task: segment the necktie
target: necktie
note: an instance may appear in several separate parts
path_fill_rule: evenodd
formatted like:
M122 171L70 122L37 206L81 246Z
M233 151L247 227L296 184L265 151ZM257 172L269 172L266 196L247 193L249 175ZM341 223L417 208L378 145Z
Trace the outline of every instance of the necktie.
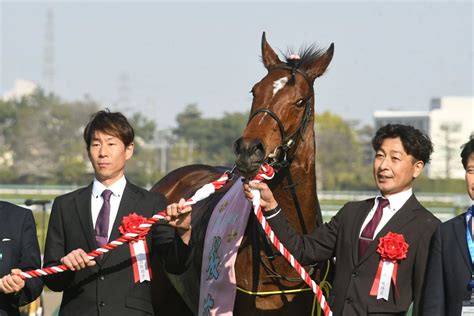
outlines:
M359 238L359 258L361 258L365 253L370 244L373 239L375 231L382 217L383 213L383 208L389 205L389 201L381 197L378 197L379 202L373 217L367 224L363 230Z
M472 218L472 216L469 218L468 225L469 229L472 237L474 241L474 224ZM466 210L468 211L466 212L471 212L472 215L473 208L473 206L472 206Z
M98 246L101 247L106 244L107 244L108 238L109 219L110 215L110 198L113 192L109 190L104 190L101 195L104 201L99 213L96 223L95 228L96 241Z

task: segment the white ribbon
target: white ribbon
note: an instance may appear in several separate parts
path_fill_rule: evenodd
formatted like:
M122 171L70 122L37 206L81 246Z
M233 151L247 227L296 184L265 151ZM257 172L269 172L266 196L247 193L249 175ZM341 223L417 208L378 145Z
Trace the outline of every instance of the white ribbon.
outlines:
M143 240L138 240L140 241L135 242L132 244L137 262L137 263L139 278L140 283L151 280L150 275L150 271L148 265L147 258L147 254L145 249L145 245Z
M387 301L389 296L393 271L394 267L394 263L390 261L383 261L382 269L380 277L379 287L378 288L377 299L383 298Z

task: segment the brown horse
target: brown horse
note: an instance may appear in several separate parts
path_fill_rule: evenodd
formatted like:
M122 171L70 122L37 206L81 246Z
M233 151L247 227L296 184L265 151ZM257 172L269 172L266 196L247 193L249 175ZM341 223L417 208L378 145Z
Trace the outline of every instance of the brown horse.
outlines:
M314 115L314 80L323 74L331 61L334 49L332 44L325 52L310 47L301 52L299 56L289 55L284 63L266 41L265 32L262 37L262 60L268 72L252 89L253 101L249 121L241 137L234 143L237 172L248 179L256 174L263 163L270 163L278 172L268 183L289 221L299 233L306 233L311 231L323 221L316 192ZM311 315L314 301L314 296L290 265L285 261L267 241L253 216L251 214L244 238L239 250L235 267L238 288L234 309L235 315ZM171 201L176 201L181 197L189 197L202 185L216 179L221 174L223 169L200 165L194 165L181 168L169 174L151 189L163 193ZM194 271L200 271L204 236L212 208L229 185L217 194L193 207L193 254ZM194 273L184 274L181 279L171 276L171 280L195 315L197 314L196 301L198 286L192 285L200 280ZM182 302L170 304L173 299L157 302L160 312L169 307L169 311L176 315L185 315ZM160 277L161 287L165 282ZM167 289L167 295L172 290Z

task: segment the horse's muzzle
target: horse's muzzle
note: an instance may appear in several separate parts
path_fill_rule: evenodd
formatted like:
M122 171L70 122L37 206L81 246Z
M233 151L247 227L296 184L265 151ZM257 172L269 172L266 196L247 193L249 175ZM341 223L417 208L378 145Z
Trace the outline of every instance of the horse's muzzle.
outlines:
M236 157L235 164L236 162L236 167L240 174L246 178L249 178L255 176L259 170L265 159L265 148L263 144L260 140L256 139L251 140L243 138L238 138L234 143L234 150Z

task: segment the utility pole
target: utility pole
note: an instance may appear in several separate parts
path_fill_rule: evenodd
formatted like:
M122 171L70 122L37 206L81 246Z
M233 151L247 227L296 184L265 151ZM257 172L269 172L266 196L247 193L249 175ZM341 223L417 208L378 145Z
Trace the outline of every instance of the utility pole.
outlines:
M55 68L54 66L55 62L54 45L54 17L52 9L48 9L46 16L45 33L44 44L43 67L43 85L45 89L50 92L54 91Z
M123 72L119 74L118 79L118 96L117 105L120 111L127 112L132 109L132 105L130 103L131 84L131 80L130 76L127 72Z

